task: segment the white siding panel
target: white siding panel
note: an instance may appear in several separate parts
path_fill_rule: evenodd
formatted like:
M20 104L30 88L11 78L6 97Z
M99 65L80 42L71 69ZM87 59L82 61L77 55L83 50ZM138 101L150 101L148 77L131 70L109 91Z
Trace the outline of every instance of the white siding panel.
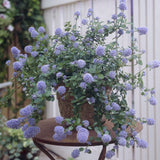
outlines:
M160 69L156 69L158 70L155 70L155 82L156 94L156 98L158 102L158 104L156 108L155 109L155 118L156 124L154 130L155 128L155 143L154 141L155 149L155 160L159 160L160 158L160 127ZM155 33L154 42L154 49L155 57L153 58L160 60L160 1L158 0L154 0L154 5L153 9L154 15L153 17L154 21L154 35Z
M154 37L153 29L154 31L153 10L153 1L147 0L146 5L146 18L147 16L146 22L147 20L148 33L146 47L147 45L147 62L149 62L153 60L154 58L154 54L156 54L152 51L154 51L153 47ZM155 159L155 155L154 140L155 139L154 132L154 126L147 126L147 131L148 135L147 140L149 144L147 155L148 159ZM148 88L152 88L156 86L154 86L155 81L154 74L154 70L150 71L148 76L147 77L147 84ZM155 107L148 105L147 108L147 117L152 118L154 118L154 111Z
M140 108L141 106L141 102L139 96L140 93L138 88L137 90L136 88L135 93L134 101L134 105L136 112L136 116L139 117L141 116L141 112ZM139 0L134 0L133 3L134 9L133 7L134 11L133 13L134 13L133 17L134 15L134 27L137 26L139 26L139 9L140 11L139 7L140 8L139 4ZM140 155L140 150L138 147L138 150L135 146L135 160L139 160L141 159L140 157L141 153ZM134 68L134 72L136 73L139 69L136 65ZM138 38L137 40L139 40Z

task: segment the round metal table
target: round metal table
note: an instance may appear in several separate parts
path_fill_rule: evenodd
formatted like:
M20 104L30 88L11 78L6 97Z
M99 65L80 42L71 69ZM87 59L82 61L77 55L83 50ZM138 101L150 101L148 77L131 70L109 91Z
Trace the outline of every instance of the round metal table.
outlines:
M58 125L55 120L55 118L52 118L48 119L39 121L38 125L37 125L40 129L40 133L36 135L33 139L34 144L52 160L56 160L55 159L49 152L49 151L43 144L57 145L62 146L88 146L88 144L86 143L79 143L77 140L76 136L77 132L75 131L73 131L71 136L67 136L64 140L60 141L56 141L52 138L54 133L54 127ZM106 147L101 141L92 141L90 146L96 146L101 145L103 146L98 160L103 160L105 159ZM113 126L114 126L112 122L106 120L105 124L104 124L111 133L112 139L116 136L112 130ZM142 130L142 126L140 123L136 123L135 129L138 133L139 132ZM97 135L95 131L90 131L89 134L90 137L96 137ZM111 141L110 144L114 142L112 141Z

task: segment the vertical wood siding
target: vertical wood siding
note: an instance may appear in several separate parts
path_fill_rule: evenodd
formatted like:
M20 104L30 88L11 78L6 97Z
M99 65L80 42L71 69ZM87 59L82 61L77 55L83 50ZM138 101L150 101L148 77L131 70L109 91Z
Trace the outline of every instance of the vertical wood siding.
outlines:
M134 92L134 108L136 109L138 117L145 117L154 118L156 122L156 126L148 126L144 125L143 131L139 135L139 137L145 140L149 143L148 149L132 148L128 149L121 146L117 154L117 159L122 160L160 160L160 138L159 134L160 130L160 69L157 69L146 73L146 77L144 77L144 85L150 88L156 87L156 97L158 104L157 106L153 106L149 105L146 101L146 97L140 97L140 92L138 88ZM148 27L148 36L140 36L137 34L134 35L137 40L139 44L139 49L144 49L147 51L143 56L143 61L144 65L150 62L155 59L160 60L160 0L133 0L133 5L134 27L144 26ZM59 6L44 9L44 17L47 28L47 32L50 34L54 34L55 28L59 27L63 28L65 22L69 21L73 22L74 20L73 14L78 9L81 13L81 17L86 17L87 12L88 8L93 8L95 16L99 16L104 22L111 18L112 14L117 13L118 9L119 0L82 0L77 2ZM47 108L48 112L47 117L57 116L58 112L57 107L58 106L57 101L52 103L47 101ZM131 39L130 35L124 36L119 40L120 45L126 46L130 45ZM131 0L127 0L127 6L128 10L126 12L129 22L131 19ZM132 107L132 92L127 92L129 93L127 98L130 106ZM137 66L133 68L135 73L144 67L137 67ZM126 68L125 71L132 72L131 68ZM113 37L109 37L110 40ZM83 157L79 159L85 159ZM92 156L92 160L95 160Z

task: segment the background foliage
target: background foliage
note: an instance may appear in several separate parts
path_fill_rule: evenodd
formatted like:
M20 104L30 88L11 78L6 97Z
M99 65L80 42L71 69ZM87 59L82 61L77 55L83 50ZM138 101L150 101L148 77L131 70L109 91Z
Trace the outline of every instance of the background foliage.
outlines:
M0 0L0 14L4 14L8 17L5 19L0 18L0 65L1 63L0 70L0 82L7 80L7 68L5 67L5 63L9 56L8 51L8 47L11 45L18 45L23 49L25 45L31 42L31 40L27 32L29 26L34 26L36 29L39 25L43 25L43 21L42 12L40 8L40 1L38 0L23 1L15 0L10 0L11 4L11 8L10 9L6 9L6 8L2 6L3 0ZM8 32L7 27L10 23L14 28L13 32Z
M26 140L23 136L23 134L22 130L18 129L13 130L8 128L5 126L5 122L6 120L4 116L0 115L0 160L6 154L8 155L10 160L31 160L38 160L38 159L37 155L39 150L35 147L32 140L30 139Z
M23 49L25 45L32 42L31 38L29 36L27 31L30 26L34 26L36 29L40 25L44 26L42 12L40 8L40 1L38 0L23 1L15 0L10 0L11 7L7 8L3 5L4 0L0 0L0 65L0 83L4 82L9 80L9 68L7 68L5 63L10 57L13 61L13 57L10 54L10 47L14 45L19 47L23 54ZM21 108L24 104L26 98L24 94L18 87L16 84L16 81L14 81L14 91L9 89L8 89L6 93L7 97L1 98L0 103L0 160L4 154L8 154L10 159L18 160L19 159L33 159L37 153L37 149L34 146L32 140L27 140L23 138L23 134L21 130L11 130L5 127L4 123L5 119L2 115L3 108L8 108L10 114L12 112L11 116L16 117L18 112L17 108ZM8 27L9 25L13 26L12 30L9 30ZM24 155L25 158L20 156ZM22 153L23 149L25 152ZM5 15L5 17L2 16Z

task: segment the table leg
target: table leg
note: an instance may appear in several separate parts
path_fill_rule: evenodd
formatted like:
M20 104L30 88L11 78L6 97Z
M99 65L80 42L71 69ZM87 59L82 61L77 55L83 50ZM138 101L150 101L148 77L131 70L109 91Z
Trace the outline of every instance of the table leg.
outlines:
M106 146L104 144L103 147L98 160L105 160L106 148Z
M50 159L51 160L55 160L55 158L47 151L48 150L44 148L44 146L39 143L34 139L33 140L34 144L44 153L46 154L44 155L47 155Z

